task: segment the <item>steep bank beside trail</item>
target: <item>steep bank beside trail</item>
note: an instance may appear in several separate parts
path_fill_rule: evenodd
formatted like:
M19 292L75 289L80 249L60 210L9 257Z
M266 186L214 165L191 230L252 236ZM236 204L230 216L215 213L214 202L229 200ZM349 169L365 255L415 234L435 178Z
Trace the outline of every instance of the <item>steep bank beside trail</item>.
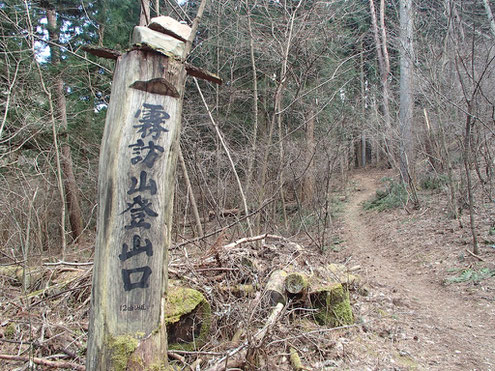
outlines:
M362 206L363 202L373 197L383 173L359 172L352 177L356 191L352 193L343 218L344 226L343 235L347 248L339 254L351 263L363 266L361 274L370 287L370 303L361 305L359 314L365 323L364 328L382 340L381 346L389 347L382 352L376 348L378 367L388 367L399 362L399 369L432 369L487 370L495 369L495 309L493 301L484 301L477 298L470 299L443 285L433 273L413 259L403 259L402 252L407 251L407 241L401 241L402 246L398 246L396 235L399 231L379 223L384 214L365 212ZM385 310L376 306L379 298L388 298L389 303Z

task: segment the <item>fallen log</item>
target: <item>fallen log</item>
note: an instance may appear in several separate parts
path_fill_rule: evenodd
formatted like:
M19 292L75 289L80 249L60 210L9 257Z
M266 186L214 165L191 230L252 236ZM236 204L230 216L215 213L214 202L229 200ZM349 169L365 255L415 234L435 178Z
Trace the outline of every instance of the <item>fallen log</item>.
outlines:
M230 293L238 297L242 297L253 296L256 291L256 286L251 284L238 284L234 285L217 285L218 290Z
M298 272L294 272L288 274L285 280L285 288L288 293L294 295L302 294L308 287L308 281L307 277L303 274Z
M284 305L287 301L287 296L284 284L287 276L286 272L282 270L276 270L272 272L266 285L265 292L265 296L270 306L274 306L280 303Z
M266 239L271 239L284 241L288 243L289 244L294 245L297 250L301 249L302 248L298 245L294 243L289 241L284 237L276 235L272 235L267 233L261 235L250 237L245 237L224 246L222 247L225 249L230 249L236 247L241 244L251 242L253 242Z

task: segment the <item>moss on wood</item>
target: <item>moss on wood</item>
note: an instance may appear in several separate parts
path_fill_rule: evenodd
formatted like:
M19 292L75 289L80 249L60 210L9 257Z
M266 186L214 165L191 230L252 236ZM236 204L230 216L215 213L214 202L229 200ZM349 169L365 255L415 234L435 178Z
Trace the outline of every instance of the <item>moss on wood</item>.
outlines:
M16 331L16 327L14 322L10 322L5 328L3 334L6 339L14 339Z
M291 347L290 350L290 358L291 364L294 370L298 371L304 369L304 367L301 360L299 355L295 348Z
M307 277L303 274L298 272L296 272L288 274L285 280L285 287L288 293L293 294L299 294L306 290L308 286L308 281Z
M169 340L169 349L193 350L203 345L206 341L211 325L211 308L203 294L196 290L190 288L176 287L170 287L167 299L165 318Z
M138 340L128 335L121 335L123 336L111 337L108 342L108 345L111 352L112 368L115 371L125 371L132 355L138 346L139 343Z
M322 325L333 327L335 327L352 324L354 320L350 303L348 291L343 288L342 284L338 283L333 285L319 288L311 293L310 296L311 304L317 311L314 316L316 322Z

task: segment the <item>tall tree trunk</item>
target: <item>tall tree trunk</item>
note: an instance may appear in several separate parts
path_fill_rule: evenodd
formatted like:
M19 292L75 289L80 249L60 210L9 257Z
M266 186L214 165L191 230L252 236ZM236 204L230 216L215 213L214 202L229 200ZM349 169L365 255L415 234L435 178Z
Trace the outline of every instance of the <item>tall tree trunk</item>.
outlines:
M276 91L274 97L273 113L270 122L267 146L264 153L260 179L261 179L260 191L258 199L258 206L261 207L264 202L265 192L265 184L268 166L268 158L272 141L274 129L277 125L279 137L279 164L280 168L277 180L281 200L285 226L288 226L283 185L284 184L283 165L284 160L282 122L282 100L285 87L289 52L292 42L294 26L294 21L298 10L304 0L299 0L295 8L292 12L286 26L285 35L286 38L281 46L281 52L282 56L279 81L277 83ZM261 222L261 214L258 214L256 225L257 234L260 234Z
M286 209L284 184L285 180L284 175L284 142L283 138L284 138L282 127L282 102L283 94L280 94L277 101L275 101L275 109L274 114L276 117L278 129L279 143L279 160L278 185L280 194L284 223L286 230L288 227L288 221ZM294 24L297 13L303 1L304 0L299 0L295 8L292 10L286 30L286 39L282 49L283 58L280 71L280 82L284 88L287 79L288 63L289 53L292 43L294 28Z
M453 35L454 31L454 25L453 4L451 0L444 0L444 6L446 18L446 36L445 34L441 63L443 67L442 71L446 76L446 80L452 84L455 79L453 64L453 53L455 48ZM443 155L442 156L442 161L445 162L447 169L449 193L449 213L452 218L457 219L461 226L462 221L459 217L459 209L457 199L457 194L458 184L454 177L454 171L452 162L451 153L448 148L445 127L445 123L441 121L439 122L440 136L440 142Z
M183 156L182 149L179 149L178 158L179 158L179 162L183 172L184 179L186 183L187 190L191 204L192 209L196 224L197 232L199 236L203 236L204 234L200 217L195 196L194 195L187 168L185 161Z
M301 195L301 202L304 204L308 204L312 201L314 197L315 181L314 162L315 144L314 140L315 114L315 109L312 103L309 113L309 116L306 123L305 140L306 140L305 157L306 172L305 172L303 180L303 185Z
M391 133L390 98L389 80L390 70L390 66L388 52L386 33L385 23L384 19L385 15L384 8L384 0L381 0L380 23L380 29L379 31L377 20L375 6L373 0L370 0L370 9L372 25L378 60L381 77L382 93L382 99L383 117L385 129L384 132ZM384 149L389 161L393 162L393 152L390 147L388 138L383 134ZM381 32L381 38L380 35L380 30Z
M469 208L470 220L470 227L472 235L473 243L473 254L479 254L479 249L476 231L474 216L474 202L472 184L471 171L471 134L473 122L471 105L469 102L468 107L468 111L466 119L464 141L464 148L463 159L467 183L467 188Z
M275 125L275 115L272 115L271 119L269 123L268 133L265 145L265 149L263 155L263 160L261 164L260 181L258 197L258 207L261 208L265 201L266 187L266 180L268 169L268 160L271 149L272 142L273 138L273 133ZM262 214L261 212L257 214L255 226L255 234L258 235L261 233L261 218ZM274 101L278 100L282 90L282 85L283 84L279 83L276 89Z
M361 38L360 43L360 75L361 97L361 106L362 118L363 126L361 130L361 142L360 146L361 150L360 155L361 155L360 166L365 167L366 165L366 133L364 125L365 119L367 99L366 92L365 80L364 61L364 54L363 41Z
M73 239L77 239L82 234L83 228L82 215L79 198L79 193L73 169L73 163L70 148L68 144L68 133L67 108L64 90L64 82L61 76L61 71L57 71L57 75L55 79L55 97L57 110L56 115L59 121L59 129L62 133L61 138L62 145L61 156L61 163L64 175L64 186L66 203L68 211L70 225ZM46 9L50 40L56 42L59 40L59 32L57 26L56 13L55 9ZM50 46L51 56L51 62L56 68L60 68L60 52L56 46Z
M253 77L253 128L251 142L251 146L252 152L248 159L248 168L246 178L246 193L249 197L254 165L256 157L258 142L257 144L258 136L258 116L259 112L258 99L257 69L254 51L254 38L252 30L252 25L250 8L250 4L249 0L246 0L247 15L248 23L248 29L250 41L250 53L251 65Z
M412 121L413 123L413 63L414 59L413 40L412 0L400 0L400 42L401 46L400 51L400 100L399 123L399 165L401 178L405 185L411 183L411 167L414 163L413 154Z

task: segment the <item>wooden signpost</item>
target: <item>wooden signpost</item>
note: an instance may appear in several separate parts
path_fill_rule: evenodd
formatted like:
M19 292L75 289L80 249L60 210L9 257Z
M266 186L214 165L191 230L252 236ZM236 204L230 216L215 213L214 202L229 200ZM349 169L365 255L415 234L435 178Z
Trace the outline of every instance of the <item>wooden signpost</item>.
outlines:
M93 50L94 54L117 59L100 155L99 182L99 210L87 359L86 370L133 370L160 369L167 365L167 340L164 319L167 284L167 251L170 244L175 170L179 146L182 106L186 74L205 77L217 83L220 79L185 64L185 58L193 36L190 28L168 17L153 18L148 27L136 27L133 36L133 49L123 55L109 50Z

